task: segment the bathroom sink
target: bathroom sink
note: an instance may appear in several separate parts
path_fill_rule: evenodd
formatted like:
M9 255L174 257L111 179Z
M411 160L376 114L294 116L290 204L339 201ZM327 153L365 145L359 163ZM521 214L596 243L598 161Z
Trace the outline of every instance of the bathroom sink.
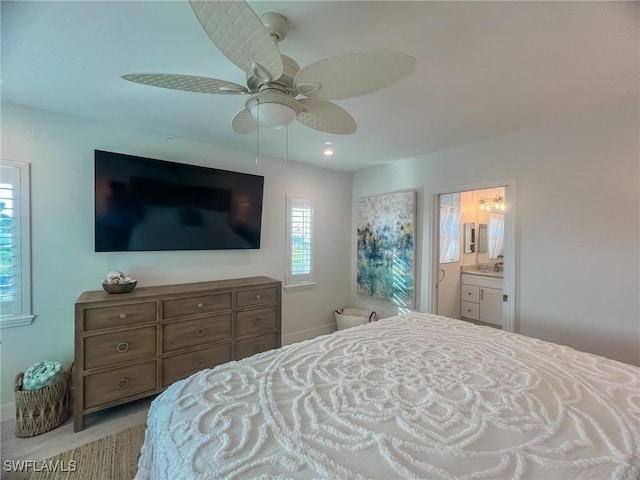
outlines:
M499 272L484 270L466 270L461 273L467 274L478 275L492 277L503 278L503 272Z
M478 275L499 278L503 278L503 271L495 271L495 265L490 264L488 265L475 265L463 266L461 273L466 274Z

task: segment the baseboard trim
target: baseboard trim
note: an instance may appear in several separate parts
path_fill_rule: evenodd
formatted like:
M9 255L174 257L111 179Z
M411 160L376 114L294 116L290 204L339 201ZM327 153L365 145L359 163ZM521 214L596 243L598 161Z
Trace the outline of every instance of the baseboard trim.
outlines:
M336 329L335 323L329 323L321 326L292 333L285 335L283 335L282 340L283 345L286 345L314 338L318 336L329 334L333 333Z

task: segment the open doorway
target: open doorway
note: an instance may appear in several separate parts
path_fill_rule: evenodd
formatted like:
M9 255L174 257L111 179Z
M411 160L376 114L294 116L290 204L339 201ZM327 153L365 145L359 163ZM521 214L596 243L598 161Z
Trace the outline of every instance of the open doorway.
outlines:
M432 311L440 315L504 329L515 332L515 230L514 226L515 206L515 180L500 181L439 189L433 192L432 245L431 265L432 273Z

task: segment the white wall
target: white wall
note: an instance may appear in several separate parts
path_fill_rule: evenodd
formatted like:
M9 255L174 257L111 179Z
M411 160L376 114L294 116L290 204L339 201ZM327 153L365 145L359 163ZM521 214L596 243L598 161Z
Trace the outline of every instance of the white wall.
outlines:
M432 208L430 189L514 177L517 181L517 201L516 330L523 334L562 344L629 363L640 364L640 316L639 309L640 275L640 189L638 104L636 100L527 130L510 133L356 174L353 186L353 203L362 196L413 188L423 193L418 215L423 219ZM430 294L429 276L430 224L423 220L422 241L417 251L418 309L427 309ZM352 263L352 303L389 315L396 312L393 306L355 295L355 258Z
M38 361L48 359L67 363L73 360L74 302L83 291L100 289L100 283L110 269L119 269L137 278L140 286L262 275L284 280L285 264L285 194L309 196L315 200L317 227L317 286L311 289L283 293L283 343L296 341L334 330L333 309L349 302L349 264L345 261L351 254L350 231L351 175L280 160L263 158L257 167L253 155L177 138L170 140L163 136L11 105L2 105L2 159L31 162L32 215L33 310L37 317L31 326L2 329L2 384L0 403L13 402L13 381L16 374ZM265 176L262 243L260 250L228 251L93 253L93 154L94 148L186 163L209 166Z

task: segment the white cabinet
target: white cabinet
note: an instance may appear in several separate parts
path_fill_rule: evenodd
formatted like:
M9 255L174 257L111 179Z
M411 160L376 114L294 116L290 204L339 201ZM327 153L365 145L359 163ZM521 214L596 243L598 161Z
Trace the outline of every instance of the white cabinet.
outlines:
M462 319L475 320L496 325L502 326L502 311L503 279L499 277L463 273L461 276L461 315Z
M503 304L502 299L503 293L502 289L480 287L480 316L479 320L488 323L496 324L502 326L502 314Z

